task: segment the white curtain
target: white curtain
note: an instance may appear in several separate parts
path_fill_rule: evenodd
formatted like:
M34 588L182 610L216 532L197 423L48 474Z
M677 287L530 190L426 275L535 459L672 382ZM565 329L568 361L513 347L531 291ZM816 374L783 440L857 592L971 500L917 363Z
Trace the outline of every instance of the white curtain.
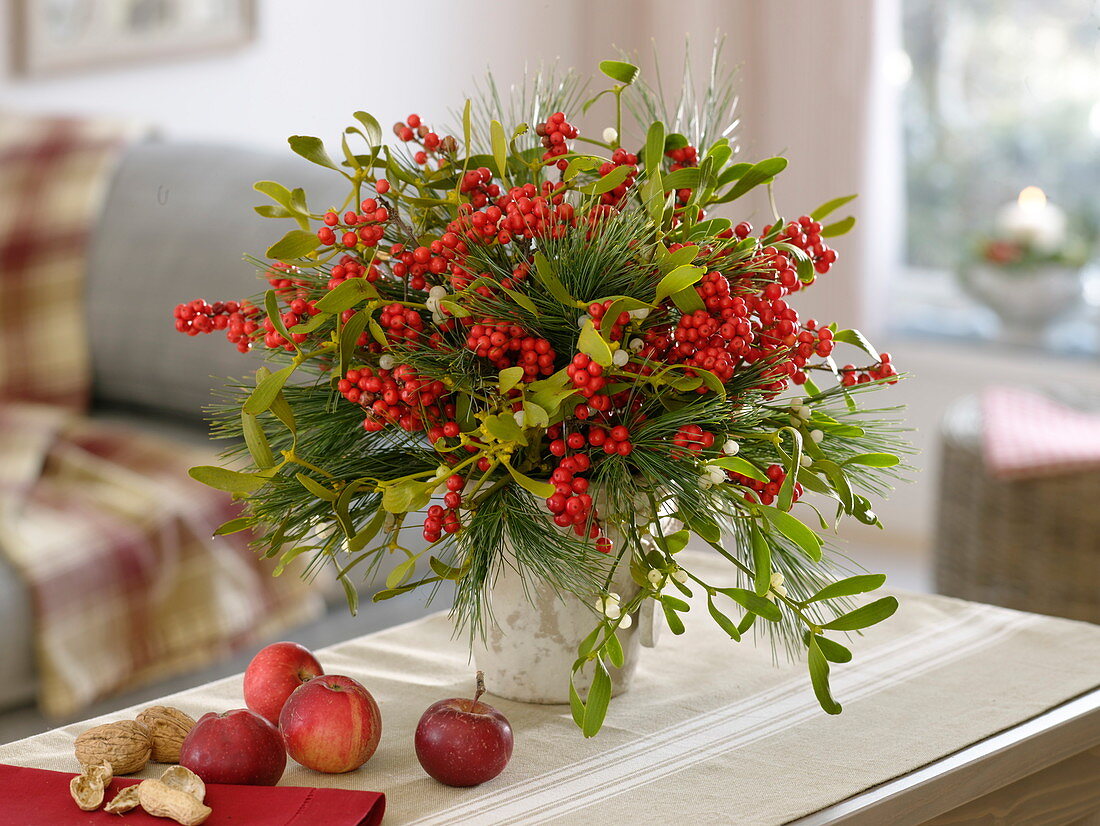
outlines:
M818 0L789 0L779 4L752 0L630 0L626 2L581 3L576 10L583 22L577 65L588 66L609 55L611 43L636 54L648 76L656 53L668 87L682 65L684 36L690 37L693 64L702 78L716 35L726 34L724 54L731 65L740 65L739 139L743 158L750 161L783 153L791 162L774 187L780 213L793 218L836 196L858 192L861 196L846 209L858 217L857 230L837 241L841 262L825 277L827 288L809 290L797 302L804 315L859 327L872 335L882 327L887 282L897 268L902 180L895 82L891 75L897 59L900 37L899 0L847 0L823 3ZM738 202L729 216L750 219L757 228L771 221L771 211L762 192Z

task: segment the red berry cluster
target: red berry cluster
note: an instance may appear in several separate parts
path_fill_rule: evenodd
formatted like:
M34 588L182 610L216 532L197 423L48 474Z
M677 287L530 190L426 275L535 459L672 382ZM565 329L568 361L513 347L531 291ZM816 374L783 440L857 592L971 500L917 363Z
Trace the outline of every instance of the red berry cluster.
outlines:
M491 199L499 197L501 193L499 184L492 183L492 171L485 167L480 167L475 170L470 170L465 173L460 183L460 192L468 196L470 204L476 209L481 209L488 205Z
M418 114L410 114L405 121L395 123L393 129L395 135L403 142L417 142L424 148L414 153L413 157L415 162L422 165L427 163L430 155L438 155L438 153L454 153L457 149L457 142L453 136L441 137L426 126ZM439 162L441 166L445 163L445 159L439 157Z
M620 147L614 151L610 162L606 162L600 166L598 173L601 177L605 177L618 167L623 166L630 167L630 172L621 184L609 191L601 194L600 203L618 207L625 201L628 189L634 185L636 179L638 159L636 154L628 152Z
M578 453L572 456L566 456L566 440L562 439L562 425L555 425L547 430L547 437L551 439L550 451L561 458L550 479L556 492L546 499L546 506L554 517L554 522L560 527L572 527L577 536L595 539L597 549L604 553L611 552L611 540L602 535L598 512L588 491L590 480L580 475L590 469L591 461L585 453ZM572 433L570 438L579 434Z
M294 352L296 344L301 344L309 337L305 333L290 333L289 340L280 333L271 317L264 317L262 324L265 345L273 349L283 348L289 352ZM288 332L295 326L301 323L308 317L316 315L320 312L316 307L314 301L299 297L288 302L288 310L280 316L283 326Z
M772 464L767 469L765 473L768 479L766 482L731 471L727 473L729 480L734 483L750 489L752 493L747 491L743 497L748 501L753 501L753 495L761 504L771 505L779 493L787 474L780 465ZM796 483L793 489L792 502L797 502L804 492L801 484Z
M418 312L403 305L399 302L395 302L386 306L379 315L378 322L383 329L388 340L392 342L416 342L420 339L425 329L425 322Z
M607 412L611 406L611 398L603 391L607 383L602 366L583 353L576 353L567 367L567 374L579 394L586 398L588 406L600 412Z
M428 286L428 278L432 277L432 283L439 283L446 272L466 273L461 264L461 258L468 250L465 242L455 232L446 232L439 238L432 241L427 245L418 246L411 249L402 244L395 244L390 248L391 262L391 271L395 277L408 280L409 286L414 289L423 290Z
M363 407L368 413L363 423L364 429L371 432L381 431L387 424L396 424L406 431L415 432L440 423L453 422L455 412L454 405L446 394L446 389L441 381L420 376L409 365L399 365L391 370L366 366L349 369L337 385L339 392L348 400Z
M459 206L459 217L448 225L448 231L482 242L495 238L501 244L508 244L515 238L531 239L547 235L558 237L569 227L575 225L575 213L572 205L564 201L563 185L544 182L540 188L531 183L513 188L483 209L476 209L472 203Z
M423 528L423 535L426 541L433 543L439 541L443 533L452 534L457 533L462 527L459 512L462 502L461 492L465 485L464 478L456 473L446 479L447 492L444 496L444 506L432 505L428 509Z
M567 140L575 139L578 135L578 130L566 121L566 116L561 111L551 115L546 122L537 124L535 132L541 139L543 147L547 150L542 156L547 165L554 163L554 159L566 154L570 151L566 143ZM559 159L556 163L559 170L564 170L568 164L564 159Z
M242 353L250 351L252 334L260 328L254 318L260 311L248 302L216 302L211 305L199 298L190 302L177 305L174 311L175 325L177 331L193 336L203 333L210 333L216 330L225 330L227 340L237 345L237 349Z
M699 425L689 424L680 427L672 440L675 448L672 452L675 458L681 458L688 454L683 451L687 451L691 454L698 455L705 449L711 448L716 440L713 433L704 430Z
M329 274L330 278L327 284L328 289L333 289L341 283L350 278L365 278L369 282L374 283L379 279L381 274L376 266L372 265L368 268L355 258L349 255L343 255L338 263L332 267Z
M554 372L554 362L556 355L548 340L528 335L521 327L504 323L491 323L487 321L472 325L467 332L466 346L480 357L487 359L500 370L516 365L524 368L524 381L534 381L539 375L548 376Z
M265 275L269 283L276 293L281 297L292 295L299 297L308 297L310 284L307 280L300 278L291 278L290 276L300 271L282 262L275 262Z
M381 241L385 232L385 225L390 217L389 209L373 198L366 198L360 204L360 213L349 209L342 218L334 211L326 212L323 219L325 225L318 230L317 235L323 245L355 250L360 244L367 248L373 248Z
M826 274L837 259L837 253L825 243L821 235L822 225L807 215L803 215L796 221L789 222L782 231L778 240L784 241L805 251L810 258L817 274ZM799 282L794 286L789 288L793 292L813 282L811 281L805 283ZM764 228L765 236L772 231L771 225Z
M892 384L897 383L897 371L891 362L891 355L887 353L880 353L879 362L867 369L861 370L850 363L840 369L842 386L848 387L858 384L862 384L877 380L888 380L887 383Z

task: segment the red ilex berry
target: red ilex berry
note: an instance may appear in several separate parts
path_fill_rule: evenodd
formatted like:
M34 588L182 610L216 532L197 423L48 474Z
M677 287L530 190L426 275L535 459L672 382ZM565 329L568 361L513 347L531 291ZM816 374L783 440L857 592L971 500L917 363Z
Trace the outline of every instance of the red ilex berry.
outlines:
M554 159L566 154L570 151L566 141L576 138L579 130L567 122L564 113L558 112L551 115L545 123L536 124L535 133L541 138L543 147L547 150L543 155L543 160L549 165L555 163ZM558 168L564 170L567 165L565 159L556 161Z

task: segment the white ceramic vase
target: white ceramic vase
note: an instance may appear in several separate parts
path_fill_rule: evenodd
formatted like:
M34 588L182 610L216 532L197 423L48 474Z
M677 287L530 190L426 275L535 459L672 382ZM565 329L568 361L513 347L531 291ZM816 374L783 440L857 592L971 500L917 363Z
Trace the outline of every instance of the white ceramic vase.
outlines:
M488 691L501 697L522 702L552 704L569 702L569 681L579 644L597 625L600 616L595 611L596 594L584 601L570 594L561 594L540 580L521 577L511 552L506 549L502 568L488 596L493 622L488 623L485 640L475 640L473 648L477 667L484 672ZM607 662L613 683L613 696L626 691L637 666L640 638L638 616L633 616L631 628L616 631L624 653L624 666L616 669ZM616 571L611 589L626 604L639 590L630 575L626 556ZM586 697L594 669L589 667L573 681L580 695Z

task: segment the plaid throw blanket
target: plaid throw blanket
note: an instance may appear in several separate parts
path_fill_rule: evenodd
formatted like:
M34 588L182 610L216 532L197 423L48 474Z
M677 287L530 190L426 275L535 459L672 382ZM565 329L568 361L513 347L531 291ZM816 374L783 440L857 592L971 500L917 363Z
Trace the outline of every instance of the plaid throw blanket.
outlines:
M0 347L0 552L11 561L33 598L40 701L44 712L65 716L106 695L209 662L232 649L319 613L322 599L290 572L276 581L247 546L247 534L212 539L216 525L236 515L230 499L189 479L188 467L211 462L209 456L129 430L108 427L78 415L88 402L90 381L83 297L88 242L121 149L138 130L125 124L87 119L41 118L0 114Z
M228 497L194 482L186 475L189 466L210 461L209 455L123 428L109 426L49 407L30 405L0 405L0 547L30 586L34 604L41 707L50 715L65 716L104 696L207 663L239 647L278 632L279 628L317 616L323 605L319 594L291 571L276 579L247 545L247 533L212 538L215 527L238 514Z
M54 404L81 410L88 401L90 377L88 348L82 297L88 239L122 146L140 130L134 125L103 120L35 117L0 112L0 307L6 308L0 326L0 401L16 400Z

